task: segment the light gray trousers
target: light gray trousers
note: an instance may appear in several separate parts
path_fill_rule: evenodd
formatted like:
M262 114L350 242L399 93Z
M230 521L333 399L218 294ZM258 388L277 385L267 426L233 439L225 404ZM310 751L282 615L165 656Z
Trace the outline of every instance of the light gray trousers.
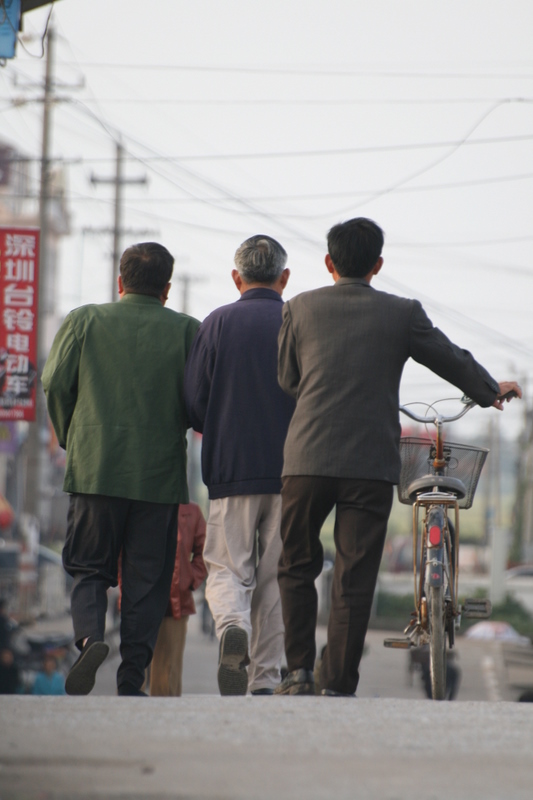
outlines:
M206 596L215 621L217 638L221 638L223 632L229 625L237 625L248 633L250 664L248 671L250 691L262 688L274 688L280 681L280 669L283 652L283 627L277 571L281 548L280 524L281 516L281 495L271 494L235 496L211 500L203 555L208 570Z

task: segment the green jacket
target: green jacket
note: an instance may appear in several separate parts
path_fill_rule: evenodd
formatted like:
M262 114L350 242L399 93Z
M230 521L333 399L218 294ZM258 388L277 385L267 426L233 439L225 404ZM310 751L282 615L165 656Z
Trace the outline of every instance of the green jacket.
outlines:
M64 492L100 494L159 503L188 503L186 468L186 431L188 427L183 397L183 377L186 358L199 324L196 319L164 308L158 299L146 295L126 294L118 303L82 306L68 315L56 336L42 375L49 413L60 444L67 452Z

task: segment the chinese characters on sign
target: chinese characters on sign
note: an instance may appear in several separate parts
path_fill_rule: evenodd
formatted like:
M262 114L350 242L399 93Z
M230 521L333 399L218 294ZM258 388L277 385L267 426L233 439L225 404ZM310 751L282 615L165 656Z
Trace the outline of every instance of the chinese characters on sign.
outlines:
M13 228L0 226L0 420L20 420L33 421L35 417L35 401L37 377L37 342L39 230L34 228Z

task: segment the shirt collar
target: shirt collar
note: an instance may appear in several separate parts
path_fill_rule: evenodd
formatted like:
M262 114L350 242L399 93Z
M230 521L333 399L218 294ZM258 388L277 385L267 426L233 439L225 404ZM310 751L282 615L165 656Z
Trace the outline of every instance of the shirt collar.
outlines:
M370 284L363 278L341 277L336 281L335 285L359 284L367 288L372 288Z
M275 300L281 302L283 302L282 298L280 294L274 290L267 288L256 288L252 289L249 289L243 293L237 302L246 300L259 299L264 299Z
M126 303L141 304L157 304L162 306L161 301L157 298L150 295L130 293L126 293L120 300L121 303L126 302Z

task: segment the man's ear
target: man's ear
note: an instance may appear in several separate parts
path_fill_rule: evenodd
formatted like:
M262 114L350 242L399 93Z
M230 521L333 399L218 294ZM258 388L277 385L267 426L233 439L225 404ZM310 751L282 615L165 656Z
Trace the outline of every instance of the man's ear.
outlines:
M231 273L234 282L238 291L241 292L243 284L243 282L242 278L237 269L233 269Z
M380 256L378 260L374 266L371 273L373 275L377 275L380 271L382 267L384 262L383 257Z
M333 274L335 270L335 266L329 254L329 252L325 257L325 261L326 267L329 273Z
M285 268L282 273L279 279L280 285L282 292L285 288L288 282L290 275L290 270L289 268Z
M160 297L160 298L162 305L165 305L168 299L169 292L171 287L171 282L167 283Z
M118 289L118 293L120 299L124 293L124 289L121 275L119 274L117 279Z

